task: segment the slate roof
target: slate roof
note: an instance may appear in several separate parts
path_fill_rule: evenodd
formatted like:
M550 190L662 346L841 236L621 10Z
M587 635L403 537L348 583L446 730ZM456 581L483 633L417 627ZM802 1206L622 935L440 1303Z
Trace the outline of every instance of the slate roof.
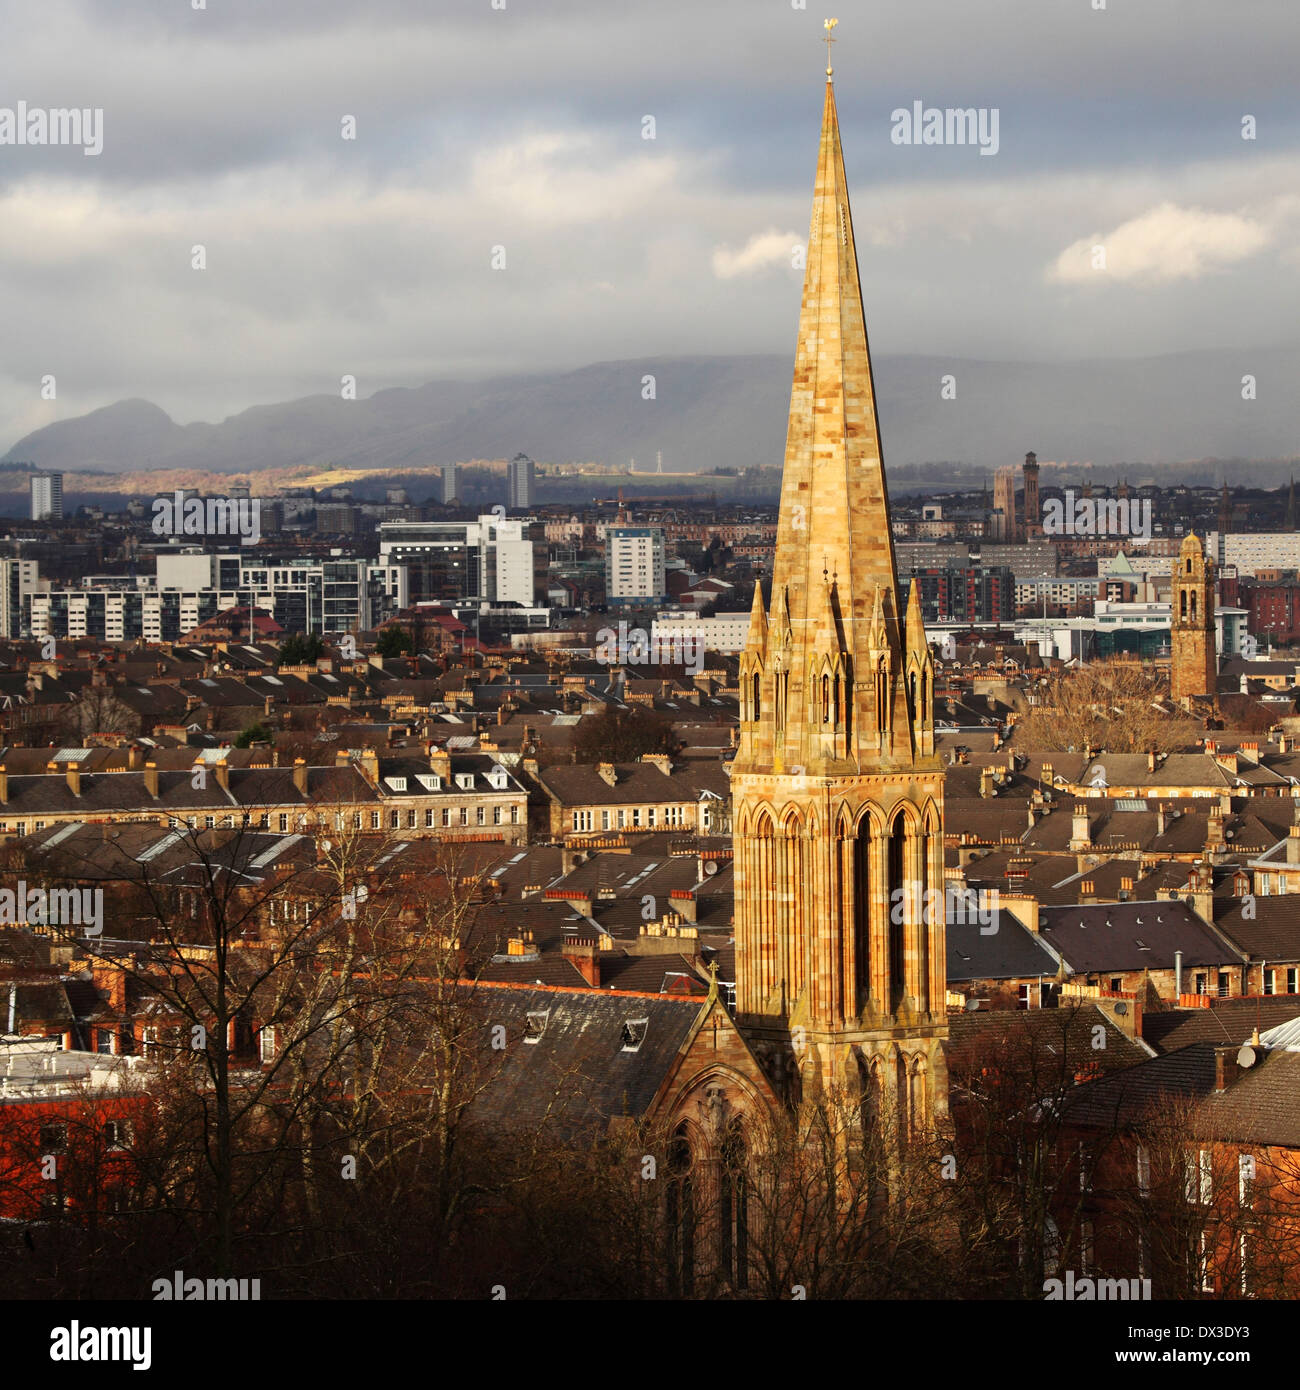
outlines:
M605 1133L611 1121L621 1116L644 1118L704 1007L699 999L621 994L609 991L523 988L487 985L476 991L474 1003L486 1026L504 1024L508 1041L490 1081L470 1106L470 1120L500 1128L533 1129L550 1120L567 1137ZM536 1044L522 1041L529 1012L548 1012L544 1030ZM624 1050L624 1024L647 1019L643 1040L637 1051Z
M1049 1077L1052 1069L1051 1057L1060 1057L1063 1074L1098 1067L1104 1072L1122 1071L1151 1057L1151 1049L1142 1042L1129 1038L1104 1011L1086 1001L1076 1006L1063 1003L1056 1008L1015 1011L982 1011L949 1016L949 1067L956 1077L972 1069L977 1070L986 1059L1038 1051L1045 1059L1039 1073ZM1105 1047L1094 1047L1097 1026L1105 1029Z
M1063 957L1075 974L1175 968L1174 951L1181 951L1184 970L1199 965L1217 965L1242 960L1242 953L1222 939L1185 904L1171 900L1048 907L1040 909L1040 927L1044 940Z
M1300 895L1262 896L1256 894L1244 897L1232 897L1215 900L1215 925L1254 960L1274 962L1300 962Z
M1143 1037L1157 1052L1169 1052L1195 1043L1240 1044L1248 1041L1257 1025L1264 1030L1300 1017L1300 996L1270 996L1242 998L1212 999L1210 1008L1174 1009L1145 1012L1143 1018Z
M957 922L950 908L946 929L947 977L951 984L975 980L1029 978L1040 976L1056 977L1060 960L1041 939L1026 928L1007 911L1000 911L992 921L982 925L977 921ZM996 926L996 931L986 931L988 926Z
M1257 1049L1255 1065L1239 1071L1223 1091L1215 1091L1216 1064L1214 1043L1197 1043L1157 1057L1122 1074L1102 1078L1081 1087L1067 1098L1066 1118L1076 1123L1110 1126L1138 1122L1147 1113L1167 1107L1172 1097L1196 1101L1196 1121L1204 1133L1223 1142L1300 1148L1300 1108L1294 1099L1300 1090L1300 1053L1274 1049Z

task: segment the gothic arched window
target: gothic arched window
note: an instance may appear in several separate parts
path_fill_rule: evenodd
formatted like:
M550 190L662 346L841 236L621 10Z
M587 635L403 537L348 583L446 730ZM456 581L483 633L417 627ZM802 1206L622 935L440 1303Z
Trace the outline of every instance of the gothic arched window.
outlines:
M895 1010L903 999L905 984L904 935L904 920L906 913L905 869L906 820L901 810L891 825L888 840L888 870L889 970L891 997L890 1008Z
M719 1260L722 1276L737 1290L748 1287L748 1151L740 1121L733 1121L723 1142L721 1154L719 1228Z
M760 690L760 675L756 671L752 677L752 691L751 718L756 721L760 718L761 713Z
M668 1181L665 1194L668 1247L668 1281L670 1294L689 1295L694 1292L696 1212L694 1203L693 1156L684 1125L673 1137L668 1153Z

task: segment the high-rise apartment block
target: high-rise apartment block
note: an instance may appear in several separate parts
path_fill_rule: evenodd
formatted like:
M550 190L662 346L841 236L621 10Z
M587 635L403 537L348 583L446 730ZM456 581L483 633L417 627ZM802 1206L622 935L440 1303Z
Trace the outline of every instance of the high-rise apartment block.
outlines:
M35 521L50 520L61 520L63 516L63 473L33 473L30 483L31 519Z
M663 528L618 526L606 530L606 583L607 601L613 605L662 601L666 594L665 569L665 540Z
M534 462L525 455L519 454L509 462L507 472L508 493L507 504L510 509L526 509L532 505L534 478Z

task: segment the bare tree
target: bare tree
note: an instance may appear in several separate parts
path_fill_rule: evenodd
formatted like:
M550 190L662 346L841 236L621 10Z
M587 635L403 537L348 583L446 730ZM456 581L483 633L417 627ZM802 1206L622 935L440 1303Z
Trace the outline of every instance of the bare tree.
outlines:
M1167 683L1152 665L1130 660L1117 659L1089 664L1075 671L1053 676L1037 694L1038 701L1018 723L1017 744L1046 751L1083 751L1089 747L1113 753L1178 750L1196 741L1198 724L1175 709L1169 699Z

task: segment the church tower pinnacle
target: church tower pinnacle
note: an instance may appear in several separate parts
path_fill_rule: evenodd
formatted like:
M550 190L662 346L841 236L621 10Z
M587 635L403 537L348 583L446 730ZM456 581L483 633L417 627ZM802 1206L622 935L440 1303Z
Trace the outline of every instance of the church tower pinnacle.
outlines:
M875 394L835 97L829 61L792 388L771 596L767 608L758 589L742 661L741 735L732 780L736 853L737 1019L760 1054L801 1088L838 1086L879 1104L892 1103L912 1134L944 1117L947 1093L941 1042L946 1036L942 769L934 750L933 665L914 583L905 617L897 582Z

